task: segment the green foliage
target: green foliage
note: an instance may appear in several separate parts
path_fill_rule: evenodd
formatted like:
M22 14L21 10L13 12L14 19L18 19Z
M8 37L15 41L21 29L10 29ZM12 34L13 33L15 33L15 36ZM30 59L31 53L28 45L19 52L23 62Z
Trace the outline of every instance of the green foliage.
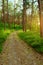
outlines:
M13 23L8 24L10 23L5 23L5 29L10 29L10 30L14 29L17 30L22 29L22 25L18 25ZM0 22L0 30L4 29L4 23Z
M27 44L32 46L35 50L41 53L43 53L43 38L40 37L40 34L36 33L37 32L32 32L28 31L30 32L22 32L18 34L20 38L26 42L27 42Z
M15 25L15 30L19 30L23 28L22 27L21 25Z
M7 36L11 33L7 31L9 30L3 31L5 30L0 30L0 53L1 53L3 46L3 44L7 37Z
M4 41L6 40L8 35L14 30L10 29L9 30L9 26L7 22L6 25L6 29L4 31L4 23L0 22L0 54L2 52L3 46Z
M19 30L23 28L21 27L23 26L19 25L16 24L14 28L14 23L10 24L10 25L9 27L9 23L5 23L5 31L4 28L4 23L0 22L0 54L2 52L3 46L4 41L6 40L8 35L15 30Z
M4 23L0 22L0 30L4 29Z

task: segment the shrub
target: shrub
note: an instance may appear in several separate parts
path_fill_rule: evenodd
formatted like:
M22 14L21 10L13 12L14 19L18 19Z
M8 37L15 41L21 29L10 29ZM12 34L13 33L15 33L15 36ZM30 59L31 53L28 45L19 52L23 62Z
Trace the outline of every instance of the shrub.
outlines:
M28 45L30 45L37 51L42 53L43 51L43 38L40 37L39 33L34 32L30 31L28 32L19 32L19 34L18 34L21 39L25 41Z

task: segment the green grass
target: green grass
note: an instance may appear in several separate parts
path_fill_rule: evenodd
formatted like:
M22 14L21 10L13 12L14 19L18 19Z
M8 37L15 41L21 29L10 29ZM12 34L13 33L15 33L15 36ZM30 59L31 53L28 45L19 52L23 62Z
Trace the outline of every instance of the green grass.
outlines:
M21 25L17 25L16 23L15 27L14 29L14 24L12 24L14 23L10 24L10 28L8 23L5 23L5 31L4 28L4 23L0 22L0 53L1 53L3 49L3 45L5 41L10 33L16 30L18 30L22 29L22 26Z
M8 30L3 31L5 30L0 30L0 54L2 52L3 46L4 41L8 38L7 37L11 32L12 31Z
M15 30L18 31L18 30L22 30L22 25L17 25L16 23L15 28Z
M10 23L10 26L9 23L6 22L5 25L6 29L13 29L18 30L22 29L22 25L19 25L15 24L14 26L14 23ZM4 29L4 23L0 22L0 30Z
M21 39L25 41L28 45L30 45L37 51L41 53L43 53L43 38L40 37L40 34L39 34L35 32L31 32L33 31L29 32L31 31L27 32L19 32L19 34L18 34Z
M0 22L0 53L1 53L3 49L3 45L9 34L15 30L11 28L10 30L8 23L6 23L6 27L4 31L4 23ZM13 28L13 25L12 26Z

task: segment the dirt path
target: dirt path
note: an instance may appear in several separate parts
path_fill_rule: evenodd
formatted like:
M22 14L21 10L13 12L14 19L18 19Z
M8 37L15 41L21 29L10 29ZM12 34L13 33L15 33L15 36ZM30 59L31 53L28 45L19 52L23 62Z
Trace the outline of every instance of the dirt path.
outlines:
M42 56L36 52L29 46L27 46L27 44L23 42L23 41L19 39L16 33L17 32L13 33L12 33L6 41L4 47L1 57L2 57L1 60L1 61L0 65L43 65L43 56Z

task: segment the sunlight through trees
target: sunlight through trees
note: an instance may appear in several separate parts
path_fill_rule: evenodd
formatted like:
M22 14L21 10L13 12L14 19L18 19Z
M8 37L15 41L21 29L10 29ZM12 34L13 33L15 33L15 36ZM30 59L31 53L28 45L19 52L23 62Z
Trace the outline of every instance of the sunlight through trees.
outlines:
M8 23L10 29L12 22L14 26L15 29L16 24L21 26L24 32L25 31L26 32L28 30L32 30L38 32L40 32L40 35L43 36L43 21L42 23L43 19L43 5L40 4L43 4L43 1L41 0L4 0L0 1L0 19L2 23L3 21L4 25L4 30L6 27L6 23Z

